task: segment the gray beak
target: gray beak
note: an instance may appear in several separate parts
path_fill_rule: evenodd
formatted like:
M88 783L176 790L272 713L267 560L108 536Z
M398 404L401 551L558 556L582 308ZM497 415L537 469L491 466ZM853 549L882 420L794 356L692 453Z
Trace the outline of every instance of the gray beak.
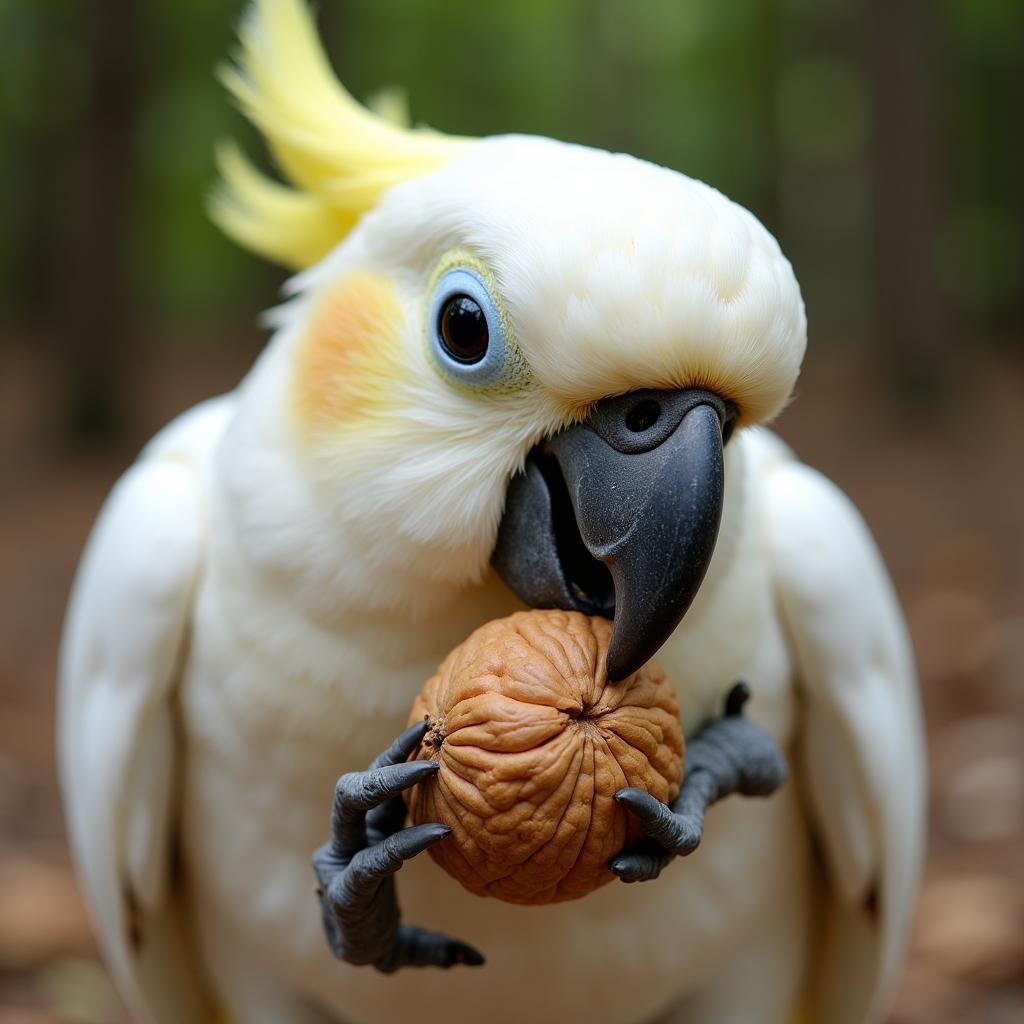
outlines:
M610 680L623 680L653 656L678 625L702 583L714 549L721 518L723 495L723 446L736 416L734 407L709 391L690 389L679 391L639 391L599 402L587 420L539 443L529 454L524 471L512 479L491 562L512 591L531 607L573 609L615 620L606 664Z

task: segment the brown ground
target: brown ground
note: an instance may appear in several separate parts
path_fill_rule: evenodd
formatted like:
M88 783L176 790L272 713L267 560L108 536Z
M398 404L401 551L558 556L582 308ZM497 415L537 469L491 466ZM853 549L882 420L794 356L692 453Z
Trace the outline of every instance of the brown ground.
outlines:
M854 368L813 360L805 373L799 399L780 422L780 431L804 457L838 481L864 511L895 577L913 633L922 677L932 758L931 855L911 957L893 1019L904 1024L1007 1024L1024 1020L1024 519L1024 480L1020 450L1024 437L1024 372L976 372L936 410L896 415ZM219 350L211 358L182 349L138 369L131 441L86 455L59 452L42 440L49 370L40 357L11 357L0 375L0 469L6 484L0 510L0 556L4 585L0 595L0 1024L122 1021L123 1017L98 960L68 865L56 792L51 724L57 639L69 581L91 520L133 447L177 410L234 382L252 355L241 349Z

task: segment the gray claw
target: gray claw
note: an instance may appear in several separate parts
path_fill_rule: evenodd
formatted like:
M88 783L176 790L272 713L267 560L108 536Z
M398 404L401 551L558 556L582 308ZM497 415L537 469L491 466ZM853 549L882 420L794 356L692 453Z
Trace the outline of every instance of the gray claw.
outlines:
M439 765L430 761L416 761L372 767L368 771L348 773L336 782L332 818L332 831L336 853L340 857L360 849L367 841L366 822L367 812L383 804L437 771Z
M707 807L733 793L749 796L768 796L784 782L787 772L786 760L772 737L760 727L743 716L743 707L750 695L749 687L740 681L731 689L726 699L724 715L703 728L688 746L686 754L686 771L682 788L670 807L636 787L619 790L614 798L638 818L648 839L661 848L665 857L660 860L655 852L641 844L619 854L610 862L610 868L625 881L647 880L656 876L672 856L685 856L697 848L703 838L704 816Z
M439 765L430 761L407 761L426 732L426 723L419 723L404 732L366 771L343 775L336 783L331 822L331 840L313 854L313 865L319 881L323 920L328 942L338 958L354 964L370 964L387 973L404 966L451 966L458 963L474 965L484 962L482 956L470 946L442 935L401 924L393 876L406 861L452 833L448 826L430 822L402 829L406 815L401 793L436 772Z
M661 871L672 858L672 855L657 843L647 839L628 848L614 858L609 865L611 870L623 881L628 883L651 880L659 876Z
M402 925L400 929L394 967L387 963L379 966L382 971L389 973L401 966L432 966L447 969L457 965L480 966L485 962L484 957L473 947L435 932L428 931L414 926Z
M388 749L378 756L370 765L371 770L376 768L403 763L408 760L409 756L416 750L428 730L428 723L424 720L409 727L401 734L395 740Z
M389 836L377 845L367 847L355 854L349 863L345 875L347 888L353 895L353 901L358 909L360 901L370 899L375 894L380 881L395 874L404 863L437 841L451 834L450 827L437 823L427 823L404 829Z
M640 821L647 836L670 854L684 856L692 852L700 843L703 832L703 813L678 813L642 790L629 788L618 791L615 795L616 801L626 806Z

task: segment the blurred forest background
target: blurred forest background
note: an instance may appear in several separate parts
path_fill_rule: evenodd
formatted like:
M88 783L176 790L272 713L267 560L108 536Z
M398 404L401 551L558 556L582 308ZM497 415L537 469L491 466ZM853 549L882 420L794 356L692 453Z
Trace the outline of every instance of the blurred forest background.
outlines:
M708 181L749 208L777 235L803 286L811 344L797 400L777 426L802 456L835 478L862 508L894 573L919 655L932 755L932 840L914 947L893 1020L902 1023L1024 1021L1024 257L1024 4L1016 0L400 0L320 0L320 18L332 56L350 90L362 100L396 85L408 91L413 119L456 134L538 133L636 154ZM0 0L0 566L0 1024L123 1021L96 955L68 867L55 785L51 720L57 639L71 574L91 521L113 480L149 435L186 406L235 384L265 341L255 314L273 304L284 274L233 248L205 218L216 141L234 134L255 154L260 147L215 80L213 67L231 51L243 0Z

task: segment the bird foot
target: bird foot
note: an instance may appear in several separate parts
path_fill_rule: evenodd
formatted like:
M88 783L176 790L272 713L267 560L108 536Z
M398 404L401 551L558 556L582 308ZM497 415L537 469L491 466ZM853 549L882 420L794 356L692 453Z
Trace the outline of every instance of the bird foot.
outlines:
M674 857L690 855L699 845L703 836L705 812L708 806L733 793L749 796L768 796L781 786L787 775L786 759L769 733L743 716L743 707L751 695L748 685L738 681L727 695L724 714L701 729L688 746L684 782L676 799L668 806L637 787L622 789L615 794L615 799L639 819L647 838L614 856L608 867L626 883L655 879Z
M406 861L451 834L451 829L441 823L425 823L403 829L406 811L401 792L436 773L438 765L431 761L407 761L426 733L426 723L420 723L405 731L366 771L346 774L339 779L335 788L330 841L316 851L311 860L318 879L323 921L328 942L337 959L356 965L370 965L387 974L405 966L434 966L447 968L456 964L481 965L485 958L469 945L434 932L401 923L394 876Z

